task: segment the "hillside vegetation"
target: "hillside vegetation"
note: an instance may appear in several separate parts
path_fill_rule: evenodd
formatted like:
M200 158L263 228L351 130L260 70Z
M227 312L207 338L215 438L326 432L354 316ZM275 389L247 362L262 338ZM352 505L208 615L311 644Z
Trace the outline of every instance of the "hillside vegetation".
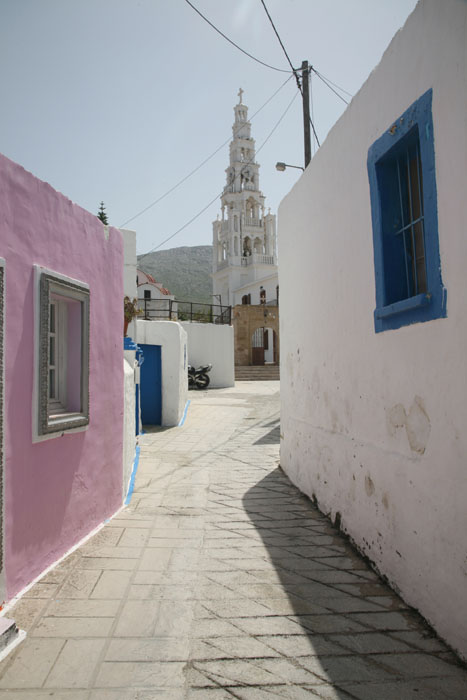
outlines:
M212 263L212 245L203 245L205 246L181 247L158 251L142 256L138 256L138 268L150 274L173 294L177 300L196 301L206 303L212 303L212 281L211 277Z

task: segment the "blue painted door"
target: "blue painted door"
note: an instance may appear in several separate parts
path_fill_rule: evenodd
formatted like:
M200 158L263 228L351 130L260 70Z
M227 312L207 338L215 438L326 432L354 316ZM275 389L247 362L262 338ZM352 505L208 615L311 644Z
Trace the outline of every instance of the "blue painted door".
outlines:
M140 373L140 383L141 415L142 423L146 425L161 425L162 409L162 388L161 365L161 346L140 344L144 354L144 362L141 366Z
M140 421L139 410L140 406L139 401L139 385L138 382L135 386L135 419L136 435L139 435L139 419Z

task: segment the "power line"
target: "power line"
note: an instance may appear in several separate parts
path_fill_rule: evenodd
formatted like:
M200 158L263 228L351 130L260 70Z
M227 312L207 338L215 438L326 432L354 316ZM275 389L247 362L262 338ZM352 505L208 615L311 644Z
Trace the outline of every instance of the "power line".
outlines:
M279 72L289 73L289 71L272 66L262 61L251 54L242 48L227 36L220 30L204 15L189 1L191 0L185 0L186 3L205 21L219 34L231 44L243 53L255 61L266 67Z
M342 97L329 83L321 74L312 67L311 68L324 84L340 99L347 105L350 103Z
M224 187L219 193L195 215L187 222L162 242L148 251L139 258L138 262L151 253L156 251L163 245L172 239L187 227L207 210L224 192ZM298 93L295 94L287 106L283 113L259 148L255 151L257 155L270 139L288 112L296 98ZM254 164L254 161L248 161L242 168L240 172L238 173L237 178L241 176L247 167Z
M279 42L295 77L297 84L297 86L301 94L303 100L303 92L302 87L298 74L297 69L294 68L292 63L283 43L277 30L270 14L265 3L265 0L261 0L261 2ZM312 120L310 115L308 118L313 131L314 136L319 147L320 144L313 121ZM302 82L304 77L302 72Z
M133 216L120 225L119 228L122 228L156 205L186 181L219 152L231 139L230 135L229 138L225 141L214 151L197 166L168 190L159 197ZM249 121L251 121L259 114L280 91L292 77L291 74L281 85L252 116ZM234 132L234 137L238 131L243 127L238 127L237 131Z
M350 97L353 98L353 94L336 84L328 78L321 73L320 73L312 66L311 65L311 70L317 74L319 73L320 76L336 88Z
M311 71L309 75L310 79L310 92L311 112L311 116L312 122L314 119L314 102L313 89L312 74ZM315 146L314 151L314 153L316 153L316 149L315 138L313 141L313 145Z
M260 0L268 17L275 33L284 53L291 68L293 73L296 74L296 68L294 68L283 43L280 37L272 19L265 4L264 0ZM296 75L297 80L298 82L298 77ZM299 87L300 89L300 84Z

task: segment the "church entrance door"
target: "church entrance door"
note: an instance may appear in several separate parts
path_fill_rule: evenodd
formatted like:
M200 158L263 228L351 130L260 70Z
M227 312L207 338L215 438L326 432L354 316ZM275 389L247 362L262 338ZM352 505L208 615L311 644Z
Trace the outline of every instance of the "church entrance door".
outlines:
M264 365L265 361L264 332L264 328L257 328L254 332L252 338L252 365Z

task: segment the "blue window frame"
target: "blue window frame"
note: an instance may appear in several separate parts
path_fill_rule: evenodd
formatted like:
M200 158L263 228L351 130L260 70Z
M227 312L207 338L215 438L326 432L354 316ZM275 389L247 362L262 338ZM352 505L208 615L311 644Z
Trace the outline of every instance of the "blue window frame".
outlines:
M432 112L432 90L428 90L369 148L368 162L373 232L376 296L376 308L374 314L375 331L379 332L414 323L427 321L446 316L446 290L442 284L438 236L437 203Z

